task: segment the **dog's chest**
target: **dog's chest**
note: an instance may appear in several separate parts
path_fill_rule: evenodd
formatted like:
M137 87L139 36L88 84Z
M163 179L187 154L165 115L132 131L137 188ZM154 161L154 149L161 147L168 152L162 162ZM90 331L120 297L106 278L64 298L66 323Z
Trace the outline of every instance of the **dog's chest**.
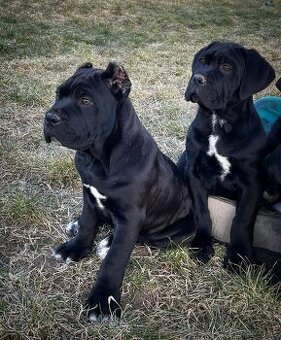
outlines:
M105 208L105 204L107 197L99 192L93 185L88 185L90 184L83 183L83 186L88 189L89 189L89 191L92 196L96 201L97 207L102 210Z
M209 136L208 141L208 145L207 156L211 157L215 157L215 158L219 164L221 169L219 177L221 181L224 181L225 177L230 173L231 168L231 164L228 158L228 157L221 155L218 150L218 143L221 142L221 137L218 132L219 131L218 126L222 127L225 122L224 120L220 119L219 120L215 114L213 114L211 118L212 118L212 132Z
M106 208L108 199L109 199L108 194L110 185L99 163L91 156L89 154L80 152L76 154L76 166L81 178L83 186L86 190L89 195L94 199L96 203L96 207L101 210L103 210Z

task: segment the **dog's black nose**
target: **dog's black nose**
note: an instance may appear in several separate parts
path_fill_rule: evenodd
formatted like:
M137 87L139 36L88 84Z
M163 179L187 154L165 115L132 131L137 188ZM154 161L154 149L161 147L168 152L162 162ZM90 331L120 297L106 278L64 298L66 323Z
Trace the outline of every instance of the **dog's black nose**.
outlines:
M193 75L193 82L195 82L197 84L202 85L206 84L207 80L207 77L204 75L200 73Z
M53 125L57 125L60 124L61 120L60 116L55 112L51 111L49 111L46 115L46 120L49 124Z

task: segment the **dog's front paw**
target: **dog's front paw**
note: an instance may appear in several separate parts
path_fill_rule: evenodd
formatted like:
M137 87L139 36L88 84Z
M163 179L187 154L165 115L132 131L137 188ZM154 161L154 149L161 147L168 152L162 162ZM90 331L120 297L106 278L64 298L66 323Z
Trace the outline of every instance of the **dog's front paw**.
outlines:
M68 226L65 227L65 231L68 236L73 237L77 234L80 226L80 219L79 217L75 219L66 225Z
M228 247L223 262L223 267L233 272L238 272L243 268L253 263L254 263L253 254L252 248L250 247L240 249Z
M197 234L195 238L192 243L192 251L193 255L197 261L201 264L205 264L206 263L212 258L214 254L214 250L212 242L212 238L208 237Z
M86 303L86 307L88 311L88 319L90 322L113 321L121 317L121 313L120 298L120 292L113 292L109 290L103 289L98 289L94 287L92 290L90 295Z
M64 243L55 249L54 254L55 258L60 262L64 262L68 263L73 261L77 262L88 255L91 251L91 246L89 246L84 242L81 241L74 238L69 241L65 243Z
M212 245L210 245L200 248L193 249L193 254L196 259L199 263L205 264L206 263L213 257L214 253L214 249Z

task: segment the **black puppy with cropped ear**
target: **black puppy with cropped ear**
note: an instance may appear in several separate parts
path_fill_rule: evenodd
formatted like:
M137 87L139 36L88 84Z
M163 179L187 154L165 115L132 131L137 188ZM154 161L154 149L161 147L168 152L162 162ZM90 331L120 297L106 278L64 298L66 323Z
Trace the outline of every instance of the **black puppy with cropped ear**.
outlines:
M207 203L210 194L226 197L237 201L237 208L236 215L232 222L230 240L224 261L224 266L231 269L236 269L240 264L254 261L252 248L253 232L253 227L262 196L261 175L261 161L264 156L267 140L263 126L253 104L253 95L268 86L275 76L273 68L257 51L245 48L239 44L215 41L202 49L195 55L192 66L192 75L185 93L186 100L198 103L198 112L188 131L186 143L186 150L178 162L178 166L188 181L193 200L198 227L197 234L193 242L197 259L201 262L206 263L214 253L211 233L212 225Z
M78 261L90 253L100 225L107 223L114 227L114 232L97 245L97 255L103 259L94 285L87 300L88 316L90 321L107 320L121 315L120 299L121 295L121 288L126 266L136 243L141 242L150 246L164 248L174 244L185 242L189 244L195 234L196 227L192 205L187 184L182 178L177 168L158 148L153 138L140 122L128 97L131 87L131 83L127 73L122 66L115 63L109 63L105 70L95 69L90 63L86 63L58 88L56 101L45 116L44 129L46 141L58 140L63 146L76 150L75 163L82 182L83 190L83 208L80 217L67 225L67 233L75 237L56 248L54 257L63 262Z

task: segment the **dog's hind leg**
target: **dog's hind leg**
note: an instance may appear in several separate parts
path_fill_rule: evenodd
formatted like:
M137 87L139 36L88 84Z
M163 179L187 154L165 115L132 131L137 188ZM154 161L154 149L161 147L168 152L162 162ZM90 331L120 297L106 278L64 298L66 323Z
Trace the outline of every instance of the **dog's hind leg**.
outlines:
M149 234L139 234L139 242L153 248L159 248L164 249L175 246L180 244L184 246L189 246L194 238L196 233L196 225L194 212L190 208L188 215L184 217L171 224L164 229L157 233Z

